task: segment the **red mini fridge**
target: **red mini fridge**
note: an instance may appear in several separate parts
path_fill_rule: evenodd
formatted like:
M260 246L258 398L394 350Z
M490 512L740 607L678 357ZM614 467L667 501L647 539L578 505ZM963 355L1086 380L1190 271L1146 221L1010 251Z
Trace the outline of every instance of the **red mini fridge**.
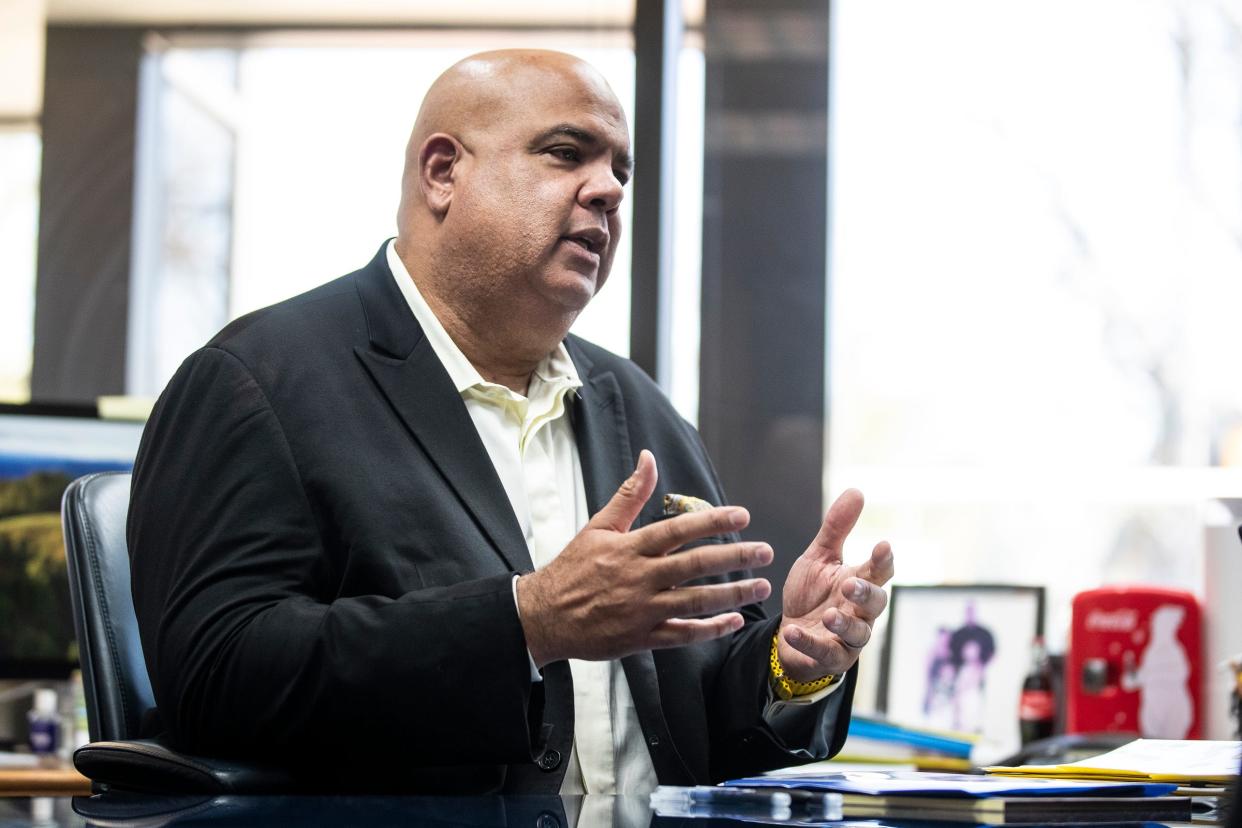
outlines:
M1105 587L1081 592L1073 598L1071 635L1066 665L1066 731L1071 733L1100 732L1127 732L1150 738L1183 739L1200 738L1203 723L1202 688L1203 663L1201 612L1196 598L1189 592L1150 586Z

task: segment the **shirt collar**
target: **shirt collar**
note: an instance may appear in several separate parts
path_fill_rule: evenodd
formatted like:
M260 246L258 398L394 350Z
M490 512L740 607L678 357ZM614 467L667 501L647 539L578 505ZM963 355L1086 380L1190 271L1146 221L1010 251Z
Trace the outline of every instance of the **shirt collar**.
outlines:
M497 385L484 379L449 335L424 298L396 251L395 239L389 241L386 251L387 262L397 285L438 358L445 368L458 393L462 394L472 388L484 388ZM546 385L568 389L576 389L582 386L577 370L563 342L559 342L555 349L536 366L532 383L537 379Z

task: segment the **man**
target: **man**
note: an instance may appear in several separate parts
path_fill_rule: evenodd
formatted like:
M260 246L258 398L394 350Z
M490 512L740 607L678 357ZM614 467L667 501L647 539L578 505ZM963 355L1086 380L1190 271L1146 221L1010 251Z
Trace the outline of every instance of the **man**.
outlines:
M830 755L844 740L856 658L886 600L881 586L892 575L892 554L882 543L860 567L842 565L842 544L862 508L858 492L843 494L785 584L782 619L764 620L758 605L771 586L745 571L771 562L770 546L738 541L746 510L720 505L661 520L663 495L676 493L722 505L725 499L697 436L636 366L567 334L575 318L606 280L621 230L617 211L631 167L627 124L613 93L594 69L564 54L508 50L474 56L449 69L428 92L409 141L396 239L361 270L232 324L183 365L156 406L135 466L129 530L136 609L162 722L177 745L197 751L266 758L348 781L355 772L373 786L441 792L641 792L659 783L702 783Z

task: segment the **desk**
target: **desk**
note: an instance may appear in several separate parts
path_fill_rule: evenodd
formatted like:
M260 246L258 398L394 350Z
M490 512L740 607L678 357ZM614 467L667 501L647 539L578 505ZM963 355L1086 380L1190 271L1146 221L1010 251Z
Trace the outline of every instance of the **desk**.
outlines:
M152 797L103 795L89 798L0 799L0 826L7 828L85 828L125 824L156 828L179 826L290 826L313 825L317 827L366 825L370 828L408 828L412 826L498 826L520 826L524 828L574 828L565 813L582 813L578 828L744 828L761 824L730 819L669 819L653 816L646 806L646 797L572 797L538 796L485 797L214 797ZM884 819L848 820L853 825L929 828L932 823ZM1166 823L1202 828L1204 823ZM952 823L934 823L942 828L951 828Z
M54 767L4 768L0 769L0 797L13 797L90 795L91 791L90 781L68 765L59 765Z

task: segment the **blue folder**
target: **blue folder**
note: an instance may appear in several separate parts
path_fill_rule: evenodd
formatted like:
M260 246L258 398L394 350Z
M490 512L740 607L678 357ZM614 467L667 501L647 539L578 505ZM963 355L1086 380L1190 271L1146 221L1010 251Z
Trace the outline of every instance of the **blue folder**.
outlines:
M1033 777L1006 777L971 774L868 770L864 771L821 772L795 776L786 775L753 777L727 781L724 785L744 787L774 787L884 796L930 796L983 798L988 797L1086 796L1103 797L1152 797L1168 795L1178 787L1173 783L1161 783L1064 780Z

